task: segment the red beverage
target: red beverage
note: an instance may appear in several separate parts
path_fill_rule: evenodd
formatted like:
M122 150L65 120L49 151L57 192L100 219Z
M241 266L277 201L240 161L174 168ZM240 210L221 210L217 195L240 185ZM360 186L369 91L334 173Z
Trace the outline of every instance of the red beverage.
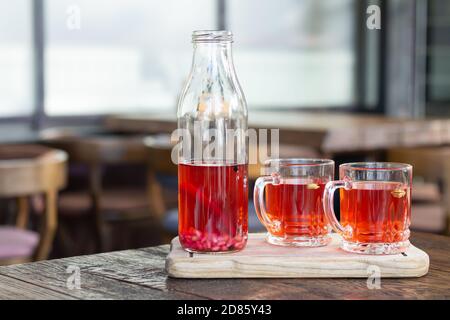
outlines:
M368 243L392 243L396 242L407 241L409 237L409 229L411 212L410 207L410 187L398 182L382 182L363 181L361 182L353 182L351 190L341 189L340 192L341 223L344 228L350 226L352 230L351 234L345 236L346 240L351 242Z
M245 245L247 240L248 226L248 200L247 165L241 164L237 165L225 164L196 164L178 164L179 186L179 238L182 245L186 250L196 252L220 252L241 250Z
M273 227L268 226L268 231L274 236L283 238L300 236L313 237L324 236L328 234L327 222L324 214L322 202L323 193L325 184L304 179L288 179L279 184L268 184L265 191L267 216L272 223Z

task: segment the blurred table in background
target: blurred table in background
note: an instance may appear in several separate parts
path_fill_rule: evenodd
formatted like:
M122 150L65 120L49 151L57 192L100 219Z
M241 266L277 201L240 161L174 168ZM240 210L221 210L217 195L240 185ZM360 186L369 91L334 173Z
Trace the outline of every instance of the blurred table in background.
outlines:
M438 232L450 231L450 175L441 167L448 159L448 151L443 151L450 143L450 119L427 119L419 120L397 119L379 115L355 114L340 112L322 112L286 111L282 112L252 111L249 115L249 128L262 129L280 129L280 157L328 157L345 162L358 160L371 161L399 161L413 164L416 168L415 175L427 178L426 183L416 180L413 195L415 221L413 226L420 230ZM119 115L107 117L104 129L132 133L163 133L170 134L177 127L175 114ZM249 165L249 176L252 180L261 175L261 164ZM412 148L417 148L408 152L403 151ZM435 151L426 151L433 147ZM423 159L427 159L425 164Z
M450 144L450 119L429 119L419 120L397 119L378 115L354 114L339 112L319 112L287 111L283 112L253 111L249 113L249 128L262 129L280 129L280 143L295 144L314 148L319 152L326 155L338 153L383 150L390 148L420 146L434 146ZM177 127L175 113L171 114L153 114L119 115L107 117L105 124L107 129L123 132L146 133L170 133Z
M406 162L413 165L414 182L412 192L412 227L423 231L436 232L450 232L450 147L422 147L418 148L398 148L387 151L387 160L395 162Z

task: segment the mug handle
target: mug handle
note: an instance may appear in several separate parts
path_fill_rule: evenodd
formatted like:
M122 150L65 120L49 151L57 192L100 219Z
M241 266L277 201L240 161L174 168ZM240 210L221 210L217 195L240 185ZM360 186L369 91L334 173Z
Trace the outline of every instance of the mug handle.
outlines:
M337 180L339 181L329 181L326 185L324 190L323 203L324 212L327 219L334 231L340 235L345 237L349 237L349 232L351 233L350 227L344 228L337 219L334 209L334 195L336 190L340 188L351 189L351 181Z
M267 184L272 184L274 179L270 176L264 176L258 178L255 183L254 192L254 204L256 213L258 218L263 225L270 228L273 224L268 217L267 214L264 197L264 190Z

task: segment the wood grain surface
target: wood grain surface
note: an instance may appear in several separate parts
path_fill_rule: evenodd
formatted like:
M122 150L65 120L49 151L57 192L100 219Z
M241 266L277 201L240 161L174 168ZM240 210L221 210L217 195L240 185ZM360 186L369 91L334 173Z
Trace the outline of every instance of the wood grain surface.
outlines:
M190 254L182 249L178 237L172 239L171 250L166 261L166 270L170 276L178 278L366 278L376 272L383 278L418 277L425 275L428 271L429 263L429 257L425 252L411 245L405 253L394 255L365 255L346 252L340 249L341 241L337 234L332 234L332 240L329 245L315 248L283 247L268 244L265 240L265 233L250 234L246 248L239 252L228 254Z
M0 299L174 299L390 299L450 299L450 238L446 237L422 233L413 233L411 242L429 254L430 264L428 275L417 278L390 278L381 280L380 289L368 289L367 279L333 279L325 278L315 279L311 278L297 279L282 278L274 279L180 279L170 278L164 270L166 257L169 251L169 245L156 247L61 259L10 266L0 267ZM70 265L80 267L81 289L67 289L67 279L70 274L65 272Z

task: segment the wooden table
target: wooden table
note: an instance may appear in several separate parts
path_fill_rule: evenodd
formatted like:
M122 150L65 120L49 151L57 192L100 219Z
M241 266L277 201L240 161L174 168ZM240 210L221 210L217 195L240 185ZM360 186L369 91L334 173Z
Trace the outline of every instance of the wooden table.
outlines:
M257 129L264 128L273 128L280 129L280 142L311 147L324 154L381 150L400 147L427 146L437 146L450 144L450 119L424 119L420 120L406 119L397 119L379 115L356 114L340 112L327 112L319 111L315 112L293 111L278 112L260 111L250 111L249 116L249 127ZM174 113L111 116L106 119L105 125L107 129L126 132L155 133L171 133L176 127L176 117Z
M164 270L165 258L169 249L168 245L148 248L107 253L31 263L0 268L0 299L173 299L390 299L450 299L450 238L442 236L420 233L414 233L412 239L412 243L428 252L431 261L429 274L421 278L399 279L381 279L381 289L368 290L365 279L235 279L193 280L168 278ZM67 289L67 278L75 273L66 273L69 267L80 269L81 289Z

